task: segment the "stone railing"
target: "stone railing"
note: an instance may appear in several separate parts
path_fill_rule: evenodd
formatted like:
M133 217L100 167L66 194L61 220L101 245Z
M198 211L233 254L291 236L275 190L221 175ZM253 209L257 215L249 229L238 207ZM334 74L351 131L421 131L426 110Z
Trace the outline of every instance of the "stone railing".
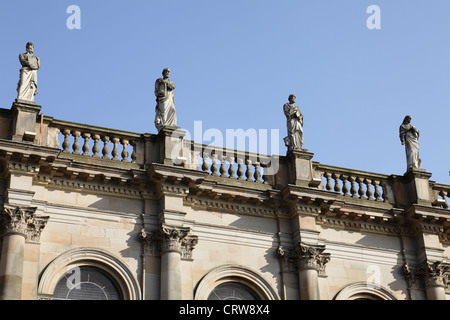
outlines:
M185 150L190 151L191 162L189 166L192 169L197 169L208 173L212 176L258 183L269 183L269 173L277 171L273 169L278 166L278 158L260 154L200 144L189 141L185 141Z
M355 170L336 167L327 165L319 164L316 168L322 175L323 189L328 191L335 192L344 196L366 200L370 200L382 202L393 202L392 190L388 175L367 172Z
M433 189L435 199L437 199L433 202L433 206L440 207L440 208L449 209L449 203L448 199L450 198L450 185L436 184L435 184L432 189Z
M59 135L58 139L60 143L60 147L63 154L79 155L88 158L134 163L139 163L140 158L138 154L139 144L143 144L141 134L94 126L53 119L48 126L59 129Z

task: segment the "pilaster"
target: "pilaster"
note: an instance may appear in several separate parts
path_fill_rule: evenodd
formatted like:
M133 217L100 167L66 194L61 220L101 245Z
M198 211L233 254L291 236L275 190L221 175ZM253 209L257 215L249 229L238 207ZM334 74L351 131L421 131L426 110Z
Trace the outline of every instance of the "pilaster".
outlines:
M47 223L49 217L39 217L35 215L36 208L30 207L15 207L5 203L0 220L0 225L2 229L2 247L0 265L0 299L5 300L20 300L22 296L25 244L26 242L35 243L39 242L42 231Z
M191 228L163 225L159 230L153 230L149 231L141 230L141 237L144 241L145 252L154 255L160 255L160 298L164 300L178 300L183 298L182 291L181 260L191 260L193 250L198 241L198 237L189 234ZM145 272L151 272L150 270Z
M281 261L282 273L298 271L300 299L303 300L320 300L320 294L318 276L322 277L326 276L325 270L325 266L330 260L330 253L324 253L325 246L321 245L312 245L303 243L299 243L296 248L285 248L279 247L277 251Z

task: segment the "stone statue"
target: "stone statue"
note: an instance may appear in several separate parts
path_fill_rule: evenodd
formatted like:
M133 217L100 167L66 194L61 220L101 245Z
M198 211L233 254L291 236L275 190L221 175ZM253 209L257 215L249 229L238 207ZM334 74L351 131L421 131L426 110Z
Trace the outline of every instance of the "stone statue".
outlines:
M156 80L155 87L156 104L155 113L155 125L159 132L164 126L177 126L177 119L174 99L174 95L173 91L175 87L174 83L169 80L170 72L170 68L165 68L162 73L163 77Z
M420 168L421 164L421 160L419 157L419 144L418 140L419 136L419 131L415 127L410 124L411 120L411 116L407 115L404 119L402 124L399 129L399 133L401 142L405 147L407 163L407 171L413 168Z
M285 145L288 147L288 151L295 150L301 150L303 146L303 116L299 109L295 104L296 100L296 96L293 94L291 94L288 99L289 99L289 103L284 104L283 110L285 115L287 119L287 128L288 136L284 138Z
M22 66L20 70L20 78L18 83L17 90L18 94L17 99L20 100L34 101L34 96L38 94L37 85L37 71L40 67L40 62L39 58L34 55L34 46L32 42L28 42L26 45L26 53L19 54L19 59Z

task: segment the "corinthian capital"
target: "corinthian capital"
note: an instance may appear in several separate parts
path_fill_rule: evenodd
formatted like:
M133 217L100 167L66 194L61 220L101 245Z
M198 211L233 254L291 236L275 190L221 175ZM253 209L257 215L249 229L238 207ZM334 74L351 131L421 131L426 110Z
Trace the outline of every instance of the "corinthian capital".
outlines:
M325 275L325 265L330 259L330 253L323 253L325 246L319 245L311 245L300 243L298 247L299 263L299 270L311 269L315 270L321 275Z
M141 232L141 237L144 241L145 247L145 253L156 255L158 253L163 254L167 252L179 252L183 259L190 259L191 257L192 251L198 242L198 236L189 235L190 229L191 228L162 225L160 230L152 230L147 232L144 228Z
M435 286L440 286L448 288L449 283L450 269L450 265L444 263L439 261L434 262L427 262L426 267L426 274L425 285L430 287Z
M15 207L8 205L4 205L4 208L0 218L0 225L2 229L3 234L13 233L23 235L27 241L38 242L40 238L41 233L45 226L49 218L48 216L44 216L39 217L35 215L36 207Z

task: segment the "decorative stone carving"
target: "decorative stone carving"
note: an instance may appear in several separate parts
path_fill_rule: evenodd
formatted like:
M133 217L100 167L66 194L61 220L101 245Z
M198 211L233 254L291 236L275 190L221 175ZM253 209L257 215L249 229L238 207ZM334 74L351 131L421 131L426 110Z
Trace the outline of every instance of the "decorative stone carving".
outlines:
M300 270L312 269L317 271L319 275L325 275L325 265L329 262L330 258L330 253L323 253L325 246L319 245L309 245L300 243L298 247L299 253L299 266Z
M177 120L173 90L175 89L174 83L169 80L170 72L170 68L165 68L162 73L163 77L156 80L155 85L156 106L155 111L155 125L158 130L159 131L166 126L177 126Z
M38 93L37 86L37 71L40 67L40 61L38 57L34 55L34 46L32 42L28 42L26 45L26 53L19 54L19 59L22 66L20 70L20 77L17 88L18 95L17 98L19 100L34 101L34 96Z
M180 253L182 259L191 259L193 249L198 242L198 236L189 235L190 228L166 226L168 225L162 225L160 230L152 230L148 232L144 229L141 230L140 236L144 243L144 253L154 255L163 254L167 252L176 252Z
M292 93L289 97L289 103L284 104L283 108L287 121L287 128L288 136L284 138L285 145L288 147L288 152L294 150L301 150L303 146L303 116L299 108L295 104L296 100L296 96Z
M427 287L432 286L442 286L448 288L449 283L450 269L450 265L437 261L438 262L427 263L426 273L427 277L425 279L425 284Z
M330 253L323 253L325 246L315 245L308 245L301 243L295 248L288 248L278 247L277 252L281 260L282 271L287 272L299 271L307 269L312 269L317 271L319 276L325 276L325 265L329 262L330 258Z
M0 218L0 224L2 228L4 234L13 233L23 235L27 241L34 242L39 242L41 233L48 221L49 217L47 216L43 216L39 217L35 215L36 207L12 207L8 205L4 205L3 213Z
M291 248L284 248L280 246L279 246L277 250L277 253L280 258L281 262L281 266L282 272L295 272L297 269L297 262L298 252L295 250Z
M421 283L426 287L430 287L439 286L444 287L447 291L450 287L450 264L439 261L434 262L426 262L419 264L412 264L404 263L403 270L408 280L410 288L419 288Z
M418 140L419 136L419 131L415 127L410 124L411 120L411 116L407 115L404 119L402 124L399 129L400 138L402 145L405 145L405 149L407 162L407 171L413 168L420 169L421 165L421 160L419 157L419 144Z

